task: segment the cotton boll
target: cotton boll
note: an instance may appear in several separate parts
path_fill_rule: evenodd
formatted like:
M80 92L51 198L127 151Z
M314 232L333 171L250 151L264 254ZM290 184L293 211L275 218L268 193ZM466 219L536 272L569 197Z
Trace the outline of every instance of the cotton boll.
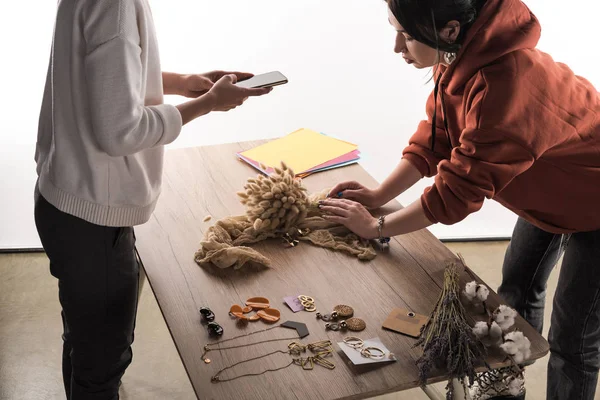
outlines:
M522 347L519 345L522 343L524 336L522 332L518 331L514 331L507 334L506 333L505 340L507 341L511 341L515 343L518 347Z
M496 313L500 315L503 315L507 317L515 318L518 314L515 310L505 305L500 305L497 310Z
M515 362L519 364L526 360L530 358L531 354L531 349L530 351L531 344L530 340L520 331L515 331L508 333L505 337L505 342L500 346L505 353L512 356Z
M514 325L516 316L517 316L517 312L513 309L502 304L494 313L494 319L498 324L503 331L507 331L511 327Z
M489 329L489 337L495 340L500 339L502 336L502 330L500 326L494 321L491 325Z
M514 362L517 364L521 364L525 359L524 353L523 353L520 351L517 352L517 353L513 355Z
M518 342L519 346L519 347L522 351L527 350L529 350L531 346L531 343L529 339L521 332L518 332L521 334Z
M515 356L519 351L519 349L516 343L511 341L507 341L500 345L500 348L508 355L510 355Z
M530 340L526 337L524 335L524 342L522 348L524 350L529 350L530 352L531 344Z
M489 295L489 289L484 285L478 285L476 291L476 296L478 300L482 302L487 300L487 299Z
M501 328L496 322L492 322L489 331L488 337L489 347L495 346L499 346L503 341L503 332Z
M508 383L508 385L509 393L513 396L517 396L521 393L521 389L523 385L523 383L521 379L514 377L512 377Z
M483 338L487 336L489 332L489 328L487 323L483 321L478 321L473 328L473 332L479 339Z
M507 331L515 324L515 319L513 318L506 318L508 319L500 320L496 320L498 324L502 331L506 332Z
M515 331L507 334L505 338L507 341L511 341L515 343L517 346L518 350L523 352L530 349L531 344L528 338L520 331Z
M476 297L477 283L473 281L466 284L465 287L464 293L468 300L471 301Z
M531 351L530 349L526 349L522 351L522 352L524 359L524 360L528 360L531 356Z

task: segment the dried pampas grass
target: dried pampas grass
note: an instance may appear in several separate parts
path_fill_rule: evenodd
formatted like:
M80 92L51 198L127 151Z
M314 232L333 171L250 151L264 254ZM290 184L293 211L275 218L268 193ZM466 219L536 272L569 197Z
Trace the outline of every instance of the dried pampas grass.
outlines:
M375 251L370 243L360 238L343 226L324 219L317 203L326 197L327 191L310 195L291 169L282 163L281 168L275 168L275 173L268 177L261 175L246 182L244 190L237 194L241 202L246 208L246 215L224 218L208 229L195 256L195 261L200 265L213 264L220 268L233 267L237 269L248 263L269 266L271 261L255 250L244 245L256 243L271 238L286 238L292 241L306 241L318 246L348 253L362 260L370 260L376 257Z

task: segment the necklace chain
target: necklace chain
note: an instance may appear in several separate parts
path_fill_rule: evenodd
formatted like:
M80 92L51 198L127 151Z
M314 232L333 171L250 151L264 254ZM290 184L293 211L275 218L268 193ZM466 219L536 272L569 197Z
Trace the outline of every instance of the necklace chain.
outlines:
M239 378L253 376L258 376L264 374L268 372L273 372L281 370L286 368L292 365L295 361L294 359L286 365L278 368L272 369L268 369L258 373L249 373L241 375L236 376L232 378L224 379L220 378L220 374L229 369L233 368L238 365L248 362L267 357L276 354L289 354L289 351L278 350L270 353L241 361L221 369L211 378L211 382L225 382L234 380Z
M268 331L282 326L278 325L272 327L257 331L241 335L231 338L220 341L207 344L204 347L204 352L202 356L202 360L206 362L206 355L209 351L216 350L226 350L239 348L251 346L259 344L280 341L298 339L299 337L297 336L289 338L274 339L270 339L253 343L226 347L221 347L211 348L211 346L219 345L237 339Z
M320 360L322 355L331 354L333 351L321 351L328 346L324 346L324 343L331 347L331 342L327 341L321 341L305 346L300 345L296 342L293 342L288 345L288 350L278 350L259 356L240 361L217 371L215 375L211 377L211 382L215 383L232 381L244 377L259 376L269 372L275 372L289 367L295 363L302 362L304 358L292 358L292 361L283 366L276 368L268 369L255 373L248 373L229 378L224 379L220 377L222 373L239 365L267 357L277 354L298 354L304 351L308 348L313 351L317 352L317 356L307 358L306 361L310 360L312 366L312 361ZM251 346L259 344L287 340L299 339L299 336L289 338L273 339L266 340L248 344L211 348L211 346L215 346L241 338L268 331L282 326L278 325L272 327L238 336L220 341L211 343L205 345L202 359L206 362L206 354L213 350L227 350ZM323 363L325 367L330 369L334 368L333 364L326 365Z

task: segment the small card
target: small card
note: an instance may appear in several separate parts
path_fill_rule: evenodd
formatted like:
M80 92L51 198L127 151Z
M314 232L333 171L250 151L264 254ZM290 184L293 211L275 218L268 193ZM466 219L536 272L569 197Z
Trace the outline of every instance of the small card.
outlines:
M284 301L294 313L304 310L304 306L301 303L298 297L299 296L289 296L284 298Z
M387 329L413 337L417 338L420 336L421 328L429 321L429 317L418 314L401 308L398 308L393 310L383 324L383 328Z
M296 330L299 337L299 338L303 338L309 335L309 332L307 327L306 324L298 322L292 321L287 321L283 323L279 326L284 327L290 329L294 329Z
M378 337L373 339L365 340L364 343L363 348L371 347L375 347L383 351L385 354L383 358L372 358L366 357L361 354L361 348L356 349L351 347L347 345L343 342L338 342L338 345L341 349L348 357L354 365L360 365L376 363L387 362L392 362L397 361L395 357L385 346ZM379 355L379 352L375 353Z

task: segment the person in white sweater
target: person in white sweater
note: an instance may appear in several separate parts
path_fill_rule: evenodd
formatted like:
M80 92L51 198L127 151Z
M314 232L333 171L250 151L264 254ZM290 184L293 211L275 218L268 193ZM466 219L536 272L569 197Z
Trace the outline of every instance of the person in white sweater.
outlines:
M215 71L206 74L184 75L161 71L157 42L150 7L146 0L61 0L58 6L52 49L40 115L35 158L38 176L35 192L35 221L42 243L50 261L50 271L58 280L64 330L63 361L63 376L67 399L117 399L120 380L132 358L131 347L136 316L139 267L135 255L133 226L145 223L151 216L160 193L164 146L178 138L183 124L212 111L227 111L240 105L249 97L265 95L270 89L246 89L233 84L238 80L249 78L252 74ZM163 103L163 94L179 94L193 99L176 107Z

